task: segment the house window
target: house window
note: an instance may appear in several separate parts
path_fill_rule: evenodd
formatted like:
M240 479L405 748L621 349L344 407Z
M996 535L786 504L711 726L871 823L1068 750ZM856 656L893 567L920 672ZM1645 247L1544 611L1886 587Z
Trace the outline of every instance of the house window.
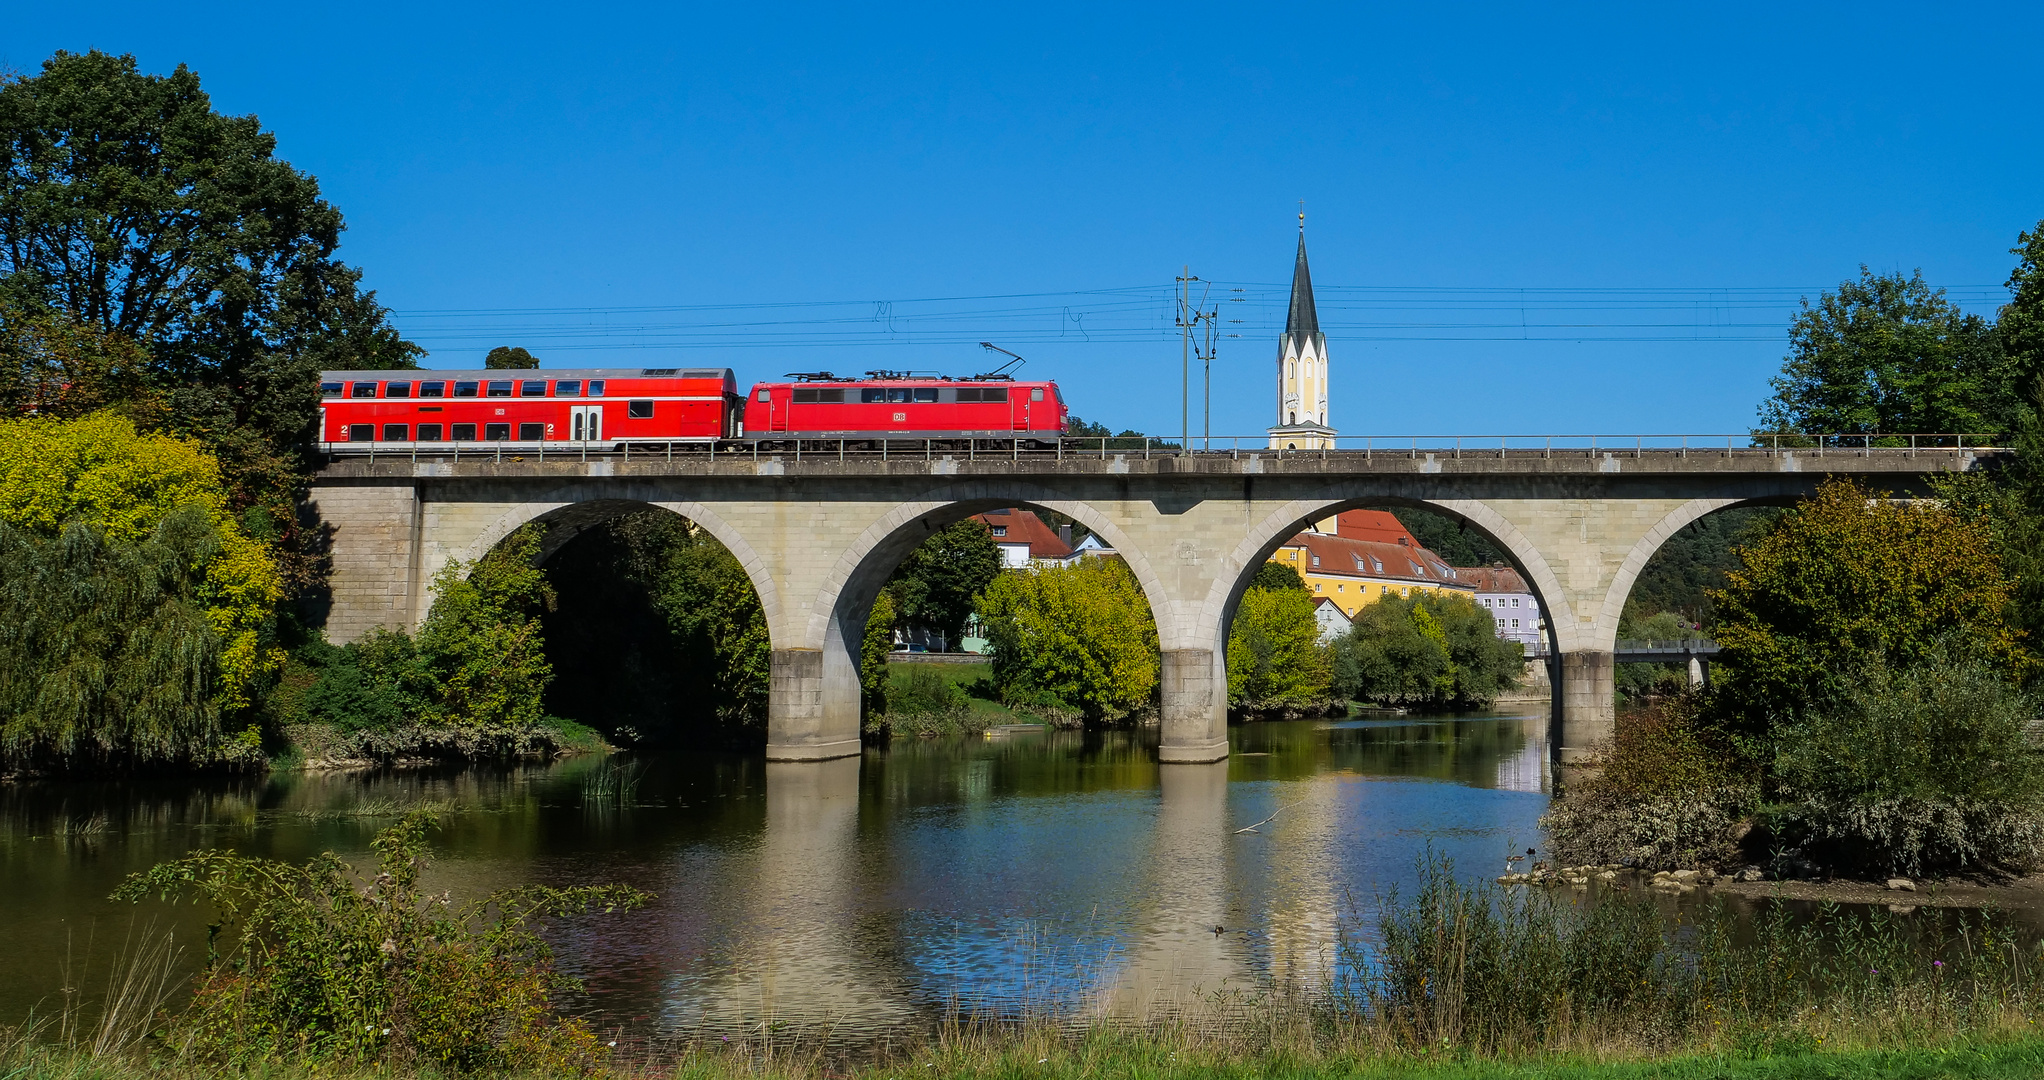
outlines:
M1337 592L1345 592L1345 585L1338 583L1337 586Z
M992 535L998 537L1003 537L1007 535L1008 530L1006 526L992 526L991 531Z
M1504 629L1506 626L1506 621L1503 617L1496 620L1499 629Z
M1320 566L1321 562L1320 556L1314 554L1311 559L1311 565L1315 567Z
M1315 583L1314 588L1315 592L1319 592L1323 590L1323 585L1319 583Z
M1513 598L1510 604L1514 607L1520 607L1520 598Z
M1517 630L1520 626L1520 620L1516 619L1511 619L1511 627Z

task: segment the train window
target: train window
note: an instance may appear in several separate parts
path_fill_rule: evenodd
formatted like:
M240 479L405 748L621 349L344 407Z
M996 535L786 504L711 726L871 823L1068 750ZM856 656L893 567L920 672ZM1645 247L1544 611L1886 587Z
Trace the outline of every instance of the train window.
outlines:
M440 424L418 424L417 435L418 441L425 442L432 442L443 441L444 426Z
M546 426L544 423L520 423L519 428L519 441L539 441L544 439Z
M938 388L931 387L927 388L917 388L913 390L913 400L917 402L936 402L938 398Z
M408 440L408 424L397 423L399 424L383 424L382 435L383 441L402 442Z
M628 417L636 419L651 418L654 414L654 402L650 400L631 400L628 406Z
M486 423L484 427L484 437L486 441L495 441L508 440L510 436L510 425L506 423Z
M891 403L904 403L912 400L912 390L908 388L888 388L887 393L887 400Z
M1044 400L1044 393L1041 387L1031 389L1031 401L1039 402Z
M456 381L454 385L454 397L478 397L479 383L474 381Z
M372 398L376 396L376 382L353 382L351 389L351 396L355 398Z
M1065 400L1060 389L1054 383L1051 388L1059 404L1064 404Z
M505 397L512 396L513 380L494 380L487 383L486 396L491 397Z
M374 440L374 424L356 424L347 426L348 441L369 442Z
M956 401L963 403L979 402L983 400L981 388L961 388L956 391Z
M792 391L792 399L794 403L842 403L844 399L844 389L798 388ZM766 399L763 392L762 400Z
M590 380L587 384L587 395L591 397L596 397L605 396L605 392L606 384L605 380Z
M564 396L568 397L581 396L581 380L558 380L555 385L556 396Z
M445 396L446 383L437 381L429 381L419 383L419 396L423 398L440 398Z
M988 402L1007 402L1009 398L1009 390L1004 387L996 387L992 388L984 388L982 392L983 396L982 400Z
M531 397L544 397L546 390L545 380L523 380L520 387L520 396Z
M476 437L476 425L472 423L458 423L451 425L451 436L454 441L474 441Z
M344 389L344 384L340 382L322 382L321 387L322 396L337 398L342 396Z
M771 391L764 389L758 390L757 399L760 403L770 403L771 399Z
M385 394L386 398L407 398L411 397L412 384L408 382L390 382L386 384Z
M884 403L886 399L886 392L884 388L867 388L861 390L861 403Z

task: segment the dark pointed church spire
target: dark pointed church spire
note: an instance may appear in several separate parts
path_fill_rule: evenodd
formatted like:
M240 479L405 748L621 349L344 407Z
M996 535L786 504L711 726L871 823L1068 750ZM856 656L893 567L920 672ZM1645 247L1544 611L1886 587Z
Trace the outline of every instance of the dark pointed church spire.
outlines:
M1285 333L1289 336L1303 335L1309 339L1320 334L1303 231L1304 217L1303 211L1300 215L1300 232Z

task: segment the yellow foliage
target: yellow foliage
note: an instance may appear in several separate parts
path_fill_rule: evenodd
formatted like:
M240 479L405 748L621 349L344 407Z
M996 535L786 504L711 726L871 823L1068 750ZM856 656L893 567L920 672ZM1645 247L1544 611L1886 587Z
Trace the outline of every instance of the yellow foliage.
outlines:
M1157 634L1151 610L1135 577L1119 559L1089 559L1072 566L1002 573L991 583L980 603L979 612L994 648L995 681L1007 692L1043 695L1094 720L1115 721L1148 705L1157 687L1160 663Z
M281 669L285 654L266 639L284 587L275 563L265 546L247 536L229 510L218 464L193 441L138 432L130 420L107 411L72 420L37 418L0 421L0 521L50 536L79 521L97 527L112 543L133 543L147 537L169 512L188 506L202 507L219 537L220 547L207 569L203 602L223 648L217 703L225 711L245 707L256 684Z

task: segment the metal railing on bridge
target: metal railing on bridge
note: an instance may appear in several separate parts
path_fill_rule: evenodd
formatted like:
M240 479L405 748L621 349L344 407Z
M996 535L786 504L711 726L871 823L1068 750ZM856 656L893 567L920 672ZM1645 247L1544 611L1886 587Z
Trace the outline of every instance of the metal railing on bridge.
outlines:
M1198 437L1188 453L1181 440L1155 436L1088 436L989 438L889 438L869 435L821 439L745 439L685 442L539 442L499 441L427 443L323 443L320 449L328 454L398 459L585 460L593 458L789 458L793 460L1001 460L1133 457L1266 457L1372 460L1378 457L1518 459L1608 455L1643 459L1647 454L1774 457L1786 453L1832 456L1956 454L1996 449L1999 436L1988 434L1806 434L1739 434L1306 436L1318 445L1272 447L1270 434Z

